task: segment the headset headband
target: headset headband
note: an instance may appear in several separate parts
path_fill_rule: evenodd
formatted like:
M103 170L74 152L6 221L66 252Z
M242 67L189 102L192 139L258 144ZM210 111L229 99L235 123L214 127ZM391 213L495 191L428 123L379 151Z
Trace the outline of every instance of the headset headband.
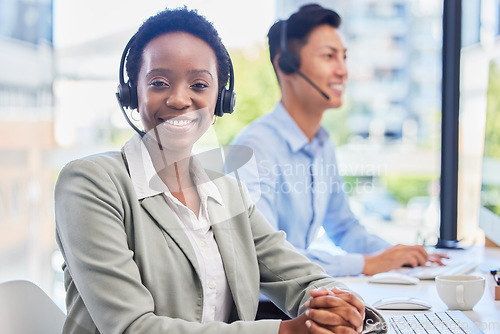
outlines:
M286 52L287 50L287 40L286 36L287 30L287 21L289 20L284 20L282 23L280 39L281 48L281 52Z

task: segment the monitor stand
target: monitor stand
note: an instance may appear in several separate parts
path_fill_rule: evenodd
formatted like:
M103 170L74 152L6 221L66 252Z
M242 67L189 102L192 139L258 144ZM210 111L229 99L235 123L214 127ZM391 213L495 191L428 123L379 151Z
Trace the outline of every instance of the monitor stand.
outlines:
M446 249L465 249L459 245L460 241L456 240L446 240L439 238L437 243L435 246L435 248Z

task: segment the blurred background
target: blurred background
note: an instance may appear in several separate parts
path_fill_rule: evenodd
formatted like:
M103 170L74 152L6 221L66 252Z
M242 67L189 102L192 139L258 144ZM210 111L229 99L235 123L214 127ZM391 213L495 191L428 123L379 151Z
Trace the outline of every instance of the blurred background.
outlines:
M253 120L271 110L279 97L278 87L268 55L266 33L275 20L287 17L308 1L292 0L194 0L190 1L74 0L0 0L0 282L13 279L26 279L37 283L64 309L64 295L60 266L62 261L54 241L53 189L60 169L72 159L108 150L118 150L133 133L123 118L115 97L121 53L127 41L146 18L166 7L173 8L184 5L204 15L214 24L231 55L235 70L237 101L235 114L218 119L215 130L219 144L229 144L234 136ZM338 147L338 159L353 209L368 229L394 243L417 244L432 244L436 242L439 228L439 193L441 126L442 0L326 0L316 2L339 12L343 20L341 27L348 50L349 77L344 107L325 113L324 124ZM477 112L474 90L478 83L484 81L482 54L498 46L500 0L464 0L462 40L463 54L462 96L471 96L461 112L461 166L468 167L470 172L461 172L460 201L475 202L479 189L478 162L482 147L484 120ZM476 222L477 206L460 207L459 237L470 244L483 241Z

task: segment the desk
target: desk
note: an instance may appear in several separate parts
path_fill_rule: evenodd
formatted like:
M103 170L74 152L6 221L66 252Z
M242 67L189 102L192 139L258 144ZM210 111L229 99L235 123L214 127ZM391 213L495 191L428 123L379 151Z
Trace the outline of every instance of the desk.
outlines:
M360 294L367 304L372 304L381 298L390 297L398 297L402 296L422 299L431 303L432 309L425 311L396 311L378 310L387 320L389 316L396 315L432 312L442 312L448 309L439 297L433 280L422 280L418 285L373 284L368 282L368 277L364 276L338 278L345 283L354 291ZM464 314L470 318L484 333L492 334L496 334L500 333L500 301L495 301L492 292L492 285L494 283L490 273L478 271L485 266L480 265L474 274L482 276L486 278L486 284L485 291L481 299L471 311L464 311ZM467 250L465 256L473 256L483 262L500 263L500 248L489 248L477 247L471 251ZM450 256L460 255L454 253L459 251L449 251ZM389 332L391 334L392 327Z

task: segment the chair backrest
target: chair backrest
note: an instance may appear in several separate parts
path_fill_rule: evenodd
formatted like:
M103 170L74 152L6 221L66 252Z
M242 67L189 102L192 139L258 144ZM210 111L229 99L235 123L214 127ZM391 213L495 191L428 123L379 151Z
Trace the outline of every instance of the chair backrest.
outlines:
M18 280L0 283L0 332L7 334L61 334L65 318L65 313L36 285L28 281Z

